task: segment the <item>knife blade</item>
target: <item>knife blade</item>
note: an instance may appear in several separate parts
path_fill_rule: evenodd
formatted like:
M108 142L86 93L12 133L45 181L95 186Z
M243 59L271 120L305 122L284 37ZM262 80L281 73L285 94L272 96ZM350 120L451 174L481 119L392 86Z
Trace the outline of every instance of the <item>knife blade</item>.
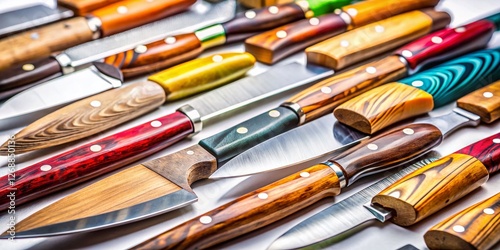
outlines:
M392 217L392 211L380 206L368 202L355 208L350 207L342 208L338 205L334 205L310 217L291 229L275 241L270 248L275 249L293 249L310 245L326 239L334 237L339 235L350 229L362 224L367 221L375 219L384 222ZM471 93L457 101L462 108L457 108L448 114L420 121L423 124L433 124L446 136L455 129L466 124L470 125L479 124L480 119L491 122L499 118L498 111L500 107L500 81L499 81ZM335 211L345 216L342 221L328 220L321 219L336 217L331 211ZM475 113L474 108L483 107L488 107L488 114ZM350 203L357 199L358 193L345 199L345 203ZM402 175L397 181L383 188L383 190L395 183L400 183L408 175ZM494 93L494 99L489 99L482 95L486 92ZM369 202L382 189L372 193L368 198ZM353 222L348 228L342 223L346 220ZM306 237L316 234L321 227L323 231L316 237ZM494 120L488 120L488 115L494 115ZM358 213L348 213L353 210L360 211L358 219ZM362 205L365 209L360 209ZM300 243L296 240L300 238ZM292 242L297 244L288 244ZM341 212L337 211L341 208ZM428 165L422 168L427 168Z
M400 55L393 55L375 62L369 63L320 82L296 95L281 105L284 106L293 107L301 117L301 124L308 122L318 124L310 126L325 126L332 128L335 121L328 118L318 122L312 121L330 112L340 104L377 86L397 80L408 74L413 74L423 67L418 65L429 65L443 59L453 57L457 55L486 45L495 27L490 21L481 20L464 26L466 32L458 32L454 29L447 29L430 34L403 47L399 51L409 51ZM248 175L285 167L292 164L314 159L323 155L335 153L331 150L343 151L335 140L329 140L325 142L328 146L320 145L318 141L303 139L290 139L294 137L303 138L311 133L306 129L301 129L288 135L284 135L278 139L259 145L227 162L224 167L217 170L210 178L221 178ZM331 129L315 131L315 137L331 138ZM484 68L491 71L496 64L495 54L491 56L485 54L486 60L493 60ZM448 45L459 49L451 54L441 54ZM432 43L432 39L437 35L444 37L445 42L438 44ZM446 86L453 86L445 83L439 76L433 75L437 82L442 83ZM480 77L482 72L477 65L471 68L478 70L476 77ZM444 71L454 73L452 68L445 67ZM416 63L403 63L404 58ZM301 151L300 153L289 155L289 152L296 152ZM478 58L473 60L483 60L479 55ZM413 68L405 66L414 64ZM253 163L255 161L260 163L258 165ZM472 33L464 35L467 31ZM434 72L430 74L437 74L440 72ZM460 68L462 63L458 62ZM464 65L473 64L469 62ZM461 41L469 41L465 43Z
M91 12L88 17L77 17L55 23L18 34L0 40L0 70L19 64L50 56L53 53L100 37L112 35L128 29L172 15L187 9L196 0L159 0L153 1L131 0L124 0L104 7Z
M146 82L137 82L121 88L101 93L68 105L37 120L14 135L16 142L16 153L20 154L35 150L54 146L84 138L111 128L142 115L160 106L166 101L173 101L226 84L243 76L255 63L254 57L248 53L221 53L193 60L176 66L150 76ZM0 147L0 155L7 155L8 141Z
M228 0L217 3L210 3L199 0L186 11L167 18L107 37L89 42L73 47L54 57L49 57L34 61L21 65L13 66L8 69L0 71L0 100L11 96L23 90L62 75L71 73L77 70L88 67L92 62L100 60L108 56L128 50L142 44L146 44L163 38L177 31L184 30L190 30L219 22L225 21L234 16L236 5L234 0Z

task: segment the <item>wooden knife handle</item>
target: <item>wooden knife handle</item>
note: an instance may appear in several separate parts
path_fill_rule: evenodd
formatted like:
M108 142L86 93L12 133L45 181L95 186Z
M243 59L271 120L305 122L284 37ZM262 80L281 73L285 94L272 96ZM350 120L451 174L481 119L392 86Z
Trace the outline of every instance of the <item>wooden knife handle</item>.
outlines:
M321 65L335 69L343 68L397 47L414 40L434 30L443 28L450 22L450 15L444 12L438 12L434 10L425 10L423 11L413 11L402 14L358 28L341 35L334 37L307 48L306 53L308 62Z
M476 158L487 168L490 174L494 173L499 170L500 160L500 134L496 134L491 136L472 144L461 149L454 153L461 154L466 154Z
M120 68L125 78L132 77L161 70L187 61L197 57L203 52L203 48L201 47L201 43L194 33L189 33L168 37L163 40L158 41L145 45L138 46L134 49L130 50L105 58L105 63L111 64L116 67Z
M319 164L298 172L250 193L243 195L235 200L197 217L134 247L133 249L203 249L257 229L283 218L312 204L323 198L338 195L340 191L339 181L334 171L327 165Z
M180 12L186 10L190 5L194 4L197 0L156 0L152 1L148 0L125 0L105 6L105 7L92 11L89 15L96 17L101 21L101 36L107 36L151 22Z
M17 171L9 175L0 177L0 209L7 209L9 201L7 196L10 188L16 188L16 206L59 190L63 189L109 172L159 151L186 137L194 131L190 119L180 112L176 112L157 119L80 146ZM16 178L13 186L9 185L9 178Z
M334 114L340 122L350 126L365 133L371 134L399 121L427 112L434 108L449 103L474 90L486 85L492 81L500 79L500 73L497 69L500 65L500 48L475 52L455 59L448 62L386 86L382 86L364 93L340 105L335 109Z
M346 176L347 185L351 184L360 177L370 174L376 173L393 167L398 164L408 161L422 155L441 143L442 139L442 135L439 129L433 125L429 124L409 124L391 130L381 134L373 138L363 141L359 144L345 151L339 155L329 160L328 161L342 169Z
M93 34L89 27L86 17L76 17L37 28L4 38L0 40L0 71L19 64L32 62L40 58L44 58L49 57L52 53L63 50L81 43L89 41L93 39Z
M482 122L490 123L500 118L500 81L496 81L496 82L489 85L473 92L461 98L457 102L457 106L468 111L472 112L477 115L481 116Z
M107 5L120 1L121 0L58 0L57 3L70 9L77 15L81 16L86 14L93 10L98 9Z
M500 241L500 192L489 198L473 205L455 214L439 223L427 231L424 237L427 246L431 249L491 249L496 243Z

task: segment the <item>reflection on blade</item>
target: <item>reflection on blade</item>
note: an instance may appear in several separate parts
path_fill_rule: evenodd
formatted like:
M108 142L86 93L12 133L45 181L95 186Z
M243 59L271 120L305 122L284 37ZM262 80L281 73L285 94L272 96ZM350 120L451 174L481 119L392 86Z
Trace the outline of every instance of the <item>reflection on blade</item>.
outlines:
M197 201L197 195L182 189L173 193L157 198L153 200L122 209L103 214L71 221L55 224L21 232L16 232L16 238L44 237L83 232L99 230L148 218L179 208Z

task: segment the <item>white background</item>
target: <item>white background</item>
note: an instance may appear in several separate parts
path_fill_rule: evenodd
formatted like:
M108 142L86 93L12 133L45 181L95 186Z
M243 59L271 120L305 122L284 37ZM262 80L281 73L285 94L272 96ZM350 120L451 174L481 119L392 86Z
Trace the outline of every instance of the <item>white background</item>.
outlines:
M95 232L48 238L16 240L16 242L0 241L0 249L126 249L198 215L225 203L255 189L308 166L303 165L289 169L271 172L254 176L213 181L209 180L200 181L194 184L194 191L199 198L198 202L176 211L140 222ZM426 249L422 236L427 230L438 222L476 202L486 198L498 192L500 185L500 177L494 175L483 187L438 213L413 226L405 228L389 223L384 224L376 222L342 241L323 248L350 249L395 249L409 243L421 249ZM323 200L299 213L273 224L218 246L216 248L233 249L265 249L276 238L307 217L354 193L377 179L373 177L360 180L337 197ZM240 110L223 120L218 120L206 125L203 131L194 137L183 141L169 148L136 163L138 163L168 154L196 143L200 140L270 109L275 107L299 91L295 90ZM454 27L488 15L500 10L500 0L444 0L437 8L449 11L453 17L452 26ZM87 142L142 123L172 112L178 107L189 100L184 100L179 102L167 104L155 111L112 130L83 141L23 155L18 157L18 168L22 168L76 145ZM466 128L454 133L435 149L443 155L453 152L484 137L500 132L500 121L491 125L481 125L476 128ZM90 183L85 184L18 207L15 212L20 220L54 201ZM207 51L205 55L225 51L244 51L241 43ZM5 211L0 211L0 228L2 232L6 230L8 218ZM448 112L455 105L449 105L432 112L431 116ZM303 52L299 54L279 63L285 63L295 60L306 61ZM14 1L18 4L24 1L0 0L0 8L9 7ZM249 74L251 75L264 71L267 67L259 63ZM491 42L490 47L500 46L500 36L497 35ZM0 138L4 138L16 130L0 132ZM5 158L0 158L0 166L5 165ZM6 174L6 168L0 168L0 174ZM498 243L496 248L500 249Z

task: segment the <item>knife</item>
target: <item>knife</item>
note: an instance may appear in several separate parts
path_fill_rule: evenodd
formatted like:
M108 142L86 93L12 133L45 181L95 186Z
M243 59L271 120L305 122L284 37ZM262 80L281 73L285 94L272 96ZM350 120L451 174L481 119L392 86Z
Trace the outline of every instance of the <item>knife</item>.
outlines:
M366 199L361 203L357 203L356 207L346 207L342 205L334 205L324 210L305 220L291 229L279 238L271 245L270 249L293 249L303 247L334 237L357 226L372 220L378 220L384 222L391 217L391 211L378 206L370 205L366 207L366 203L370 204L371 198L381 191L386 190L390 183L386 185L368 193L368 197L363 194L357 194L345 199L343 204L350 204L358 200L361 195ZM499 118L500 102L500 81L477 90L458 100L457 104L461 108L457 108L448 114L442 116L430 118L426 123L422 123L440 130L439 134L444 134L445 137L459 126L478 124L480 119L486 122L492 122ZM483 93L494 93L494 97L486 98ZM487 112L476 112L475 110L484 108L487 107ZM420 184L420 188L424 191L424 186ZM402 183L401 178L395 183ZM442 159L435 162L443 163ZM417 126L420 124L413 124Z
M64 6L70 9L76 13L78 15L82 16L92 11L106 6L116 2L119 2L121 0L58 0L57 2L59 6Z
M248 175L281 168L328 154L336 153L345 149L345 145L337 142L331 131L336 120L330 116L321 118L317 121L314 120L330 112L338 105L370 89L383 84L400 79L406 75L413 74L425 65L429 65L436 62L486 45L494 30L494 25L487 21L482 20L463 26L465 32L458 32L454 29L447 29L428 35L405 46L399 50L408 52L393 55L378 61L372 62L325 80L301 92L285 102L282 106L294 108L301 117L299 125L309 122L296 131L290 131L288 135L283 135L243 153L227 162L224 167L217 170L210 178L221 178ZM482 60L483 55L477 55L478 58L472 57L462 62L457 62L460 67L463 63L467 66L476 60ZM445 41L439 44L429 42L437 35L442 36ZM498 64L495 60L484 66L491 71ZM486 60L490 60L496 56L496 52L486 52ZM478 65L472 65L472 68L478 70L474 77L480 77L482 72L478 69ZM435 76L437 82L447 84L439 77ZM444 71L454 73L452 69L445 67ZM305 136L310 136L312 140L304 139ZM441 54L445 51L453 54Z
M409 11L434 6L440 1L438 0L427 0L423 1L409 0L377 0L360 2L346 6L336 10L336 13L328 14L314 18L299 21L267 31L249 38L245 42L245 50L255 56L259 62L272 64L288 56L305 48L310 45L314 44L345 31L355 28L399 14ZM429 25L422 25L418 31L420 32L411 33L409 41L429 32ZM365 42L358 39L350 42L354 44ZM396 27L392 30L397 30L402 28L397 23L393 23ZM395 47L405 43L401 43L396 43ZM402 24L410 23L407 19ZM445 26L448 22L441 26ZM421 20L414 20L418 22Z
M489 249L494 247L500 240L500 235L498 232L500 229L500 192L465 209L442 221L427 231L424 236L426 244L430 249Z
M0 100L7 98L28 88L61 75L71 73L78 69L87 67L93 62L120 52L133 48L138 45L147 43L158 40L166 36L175 31L182 29L191 29L216 22L227 20L233 16L236 5L234 0L228 0L218 3L210 4L203 1L199 1L194 4L186 11L167 18L107 37L73 47L54 57L49 57L21 65L14 66L0 72Z
M150 76L147 82L139 82L130 84L125 87L101 93L68 105L41 118L14 135L16 143L15 149L18 154L49 147L81 139L116 126L134 118L142 115L160 106L166 101L173 101L226 84L244 75L254 64L255 60L251 54L245 53L222 53L190 61L176 66ZM7 141L0 148L0 155L6 155L9 145Z

